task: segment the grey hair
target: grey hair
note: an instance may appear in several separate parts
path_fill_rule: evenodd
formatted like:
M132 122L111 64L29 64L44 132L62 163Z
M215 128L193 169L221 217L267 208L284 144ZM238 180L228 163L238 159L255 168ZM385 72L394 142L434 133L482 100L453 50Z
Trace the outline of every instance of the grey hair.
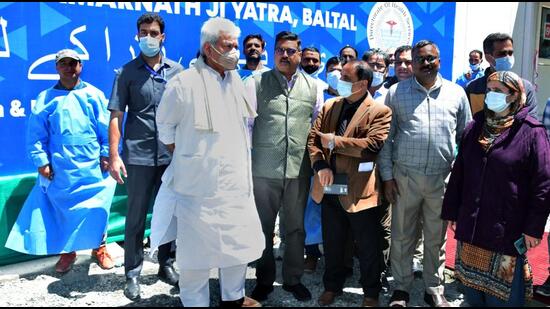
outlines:
M236 26L233 22L227 19L220 17L214 17L216 18L211 18L205 22L201 28L200 39L200 50L202 55L204 55L204 44L207 43L216 44L222 32L223 33L228 34L236 39L238 39L241 33L240 28Z

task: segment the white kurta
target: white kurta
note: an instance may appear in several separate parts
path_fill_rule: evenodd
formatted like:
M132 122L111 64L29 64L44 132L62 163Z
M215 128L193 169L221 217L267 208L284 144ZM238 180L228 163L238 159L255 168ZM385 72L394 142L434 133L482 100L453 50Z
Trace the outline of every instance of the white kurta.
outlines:
M232 89L231 79L226 76L223 80L217 72L208 67L202 73L209 74L208 79L217 81L208 85L209 97L217 99L210 101L211 112L216 114L213 119L224 119L216 124L217 132L206 132L193 127L194 105L184 102L192 97L185 88L197 88L185 83L194 76L180 76L179 87L185 85L178 91L169 91L170 84L161 102L157 117L160 137L174 135L174 133L166 134L165 130L180 130L175 136L176 151L174 155L193 159L189 161L173 160L163 177L163 183L158 193L153 214L151 233L153 247L161 244L177 236L177 260L180 269L197 269L222 268L246 264L259 258L265 246L265 241L254 200L251 177L251 157L247 134L246 121ZM210 191L199 189L202 175L210 184L212 176L214 172L215 186L215 193L202 196L196 192ZM183 182L176 180L182 168L193 171L186 176L185 182L196 183L183 188L174 186ZM178 162L194 162L198 163L178 167ZM177 235L172 230L177 223ZM197 152L209 157L196 156ZM177 218L176 222L171 217L174 213ZM172 125L177 121L178 125Z

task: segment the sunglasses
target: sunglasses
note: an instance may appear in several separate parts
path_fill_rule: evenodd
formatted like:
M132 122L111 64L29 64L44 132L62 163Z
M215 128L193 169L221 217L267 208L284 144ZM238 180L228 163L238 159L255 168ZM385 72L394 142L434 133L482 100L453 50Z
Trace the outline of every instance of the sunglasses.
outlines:
M287 57L291 57L299 51L299 50L292 48L284 48L278 47L276 48L275 49L275 53L278 55L283 56L285 53L289 56Z
M414 61L419 64L422 64L427 61L430 64L434 64L439 58L440 57L431 56L427 56L421 57L423 56L418 56L414 58Z
M402 64L406 64L404 65L408 66L412 65L412 61L410 60L406 60L402 61L395 61L395 66L398 67L402 66Z

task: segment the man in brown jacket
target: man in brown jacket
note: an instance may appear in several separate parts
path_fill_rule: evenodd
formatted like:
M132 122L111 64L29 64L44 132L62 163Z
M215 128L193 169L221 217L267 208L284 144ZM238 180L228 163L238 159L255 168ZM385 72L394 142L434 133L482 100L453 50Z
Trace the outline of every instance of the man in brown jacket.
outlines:
M381 289L380 279L382 251L380 245L380 220L378 190L374 162L388 135L391 119L391 109L380 103L375 103L368 91L371 85L373 73L366 62L353 60L344 65L338 87L338 91L341 96L327 101L311 129L308 140L308 148L313 168L316 173L311 192L313 200L322 204L322 224L326 267L323 279L325 290L318 299L319 305L328 305L334 302L335 297L341 294L345 279L344 256L347 231L351 228L360 262L361 282L364 292L363 306L378 306L378 296ZM347 195L324 194L324 187L332 185L336 175L341 179L347 180Z

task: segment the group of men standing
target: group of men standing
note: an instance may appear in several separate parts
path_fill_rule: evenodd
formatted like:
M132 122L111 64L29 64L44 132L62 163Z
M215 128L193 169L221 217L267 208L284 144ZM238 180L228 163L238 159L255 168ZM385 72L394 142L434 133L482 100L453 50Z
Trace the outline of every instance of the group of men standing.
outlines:
M389 231L391 219L391 247L389 260L396 285L389 305L406 307L413 281L412 260L421 222L424 245L424 265L425 301L432 306L448 306L443 293L443 273L445 257L446 223L440 217L445 186L462 132L472 117L468 99L461 87L442 78L439 72L440 63L438 46L431 41L421 40L413 47L401 47L395 53L396 84L389 87L384 83L389 67L388 55L377 49L370 50L360 61L356 50L349 46L342 48L339 78L327 70L328 86L311 76L319 68L315 58L304 57L305 52L315 53L315 49L303 49L299 36L286 30L275 36L275 68L269 70L260 63L259 56L265 45L261 37L248 36L243 47L248 58L255 59L240 72L250 76L243 82L237 70L239 28L225 18L211 18L201 28L200 55L194 66L186 70L161 54L160 49L165 38L164 22L159 15L147 13L137 23L141 54L118 71L108 108L111 112L108 131L109 159L102 168L121 184L126 180L128 203L124 246L126 283L124 293L130 300L140 297L139 276L143 261L143 241L146 213L152 199L156 197L151 233L152 248L158 247L159 277L180 288L180 297L184 306L208 306L210 302L208 281L210 268L219 268L222 306L257 306L272 292L276 274L273 240L276 219L280 210L285 249L282 268L283 288L300 301L311 300L311 292L300 282L304 271L304 214L309 193L320 206L325 260L324 291L318 298L319 305L329 305L341 294L346 276L346 244L350 234L359 261L365 306L377 306L383 274L388 264ZM256 285L249 299L244 290L247 264L256 261ZM327 189L336 184L346 187L346 194L334 194ZM325 101L325 91L339 96ZM118 145L122 139L123 150L120 158ZM181 276L172 267L177 261ZM123 114L127 115L122 137Z

